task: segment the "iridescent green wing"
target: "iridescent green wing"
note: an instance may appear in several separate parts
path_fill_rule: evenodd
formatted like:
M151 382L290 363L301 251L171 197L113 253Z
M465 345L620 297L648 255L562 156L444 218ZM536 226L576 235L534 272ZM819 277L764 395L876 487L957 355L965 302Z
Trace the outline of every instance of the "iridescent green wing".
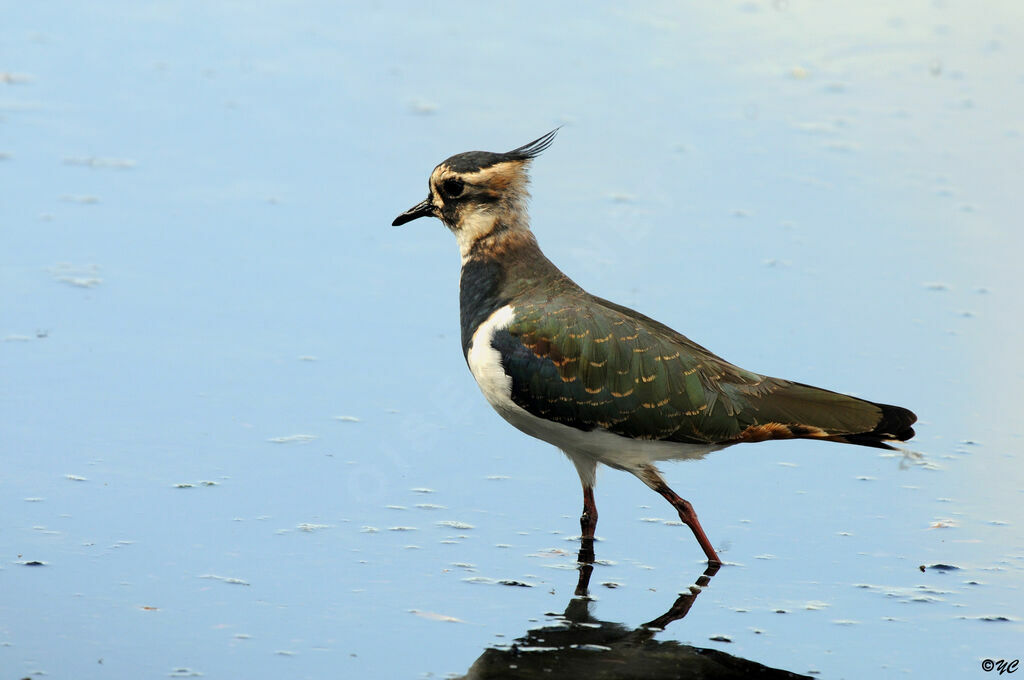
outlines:
M601 428L627 437L703 444L797 437L835 438L845 434L868 432L880 424L881 405L816 388L760 375L732 365L668 327L634 311L595 297L568 296L516 305L514 322L496 334L491 344L500 352L505 372L512 378L512 401L534 415L583 430Z

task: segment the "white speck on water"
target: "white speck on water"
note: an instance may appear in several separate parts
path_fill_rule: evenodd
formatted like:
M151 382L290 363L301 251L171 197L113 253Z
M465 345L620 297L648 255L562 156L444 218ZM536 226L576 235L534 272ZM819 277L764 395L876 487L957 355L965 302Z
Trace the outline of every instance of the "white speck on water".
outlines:
M437 504L423 503L419 504L416 504L415 508L426 510L437 510L446 509L446 506Z
M335 420L341 422L347 422L354 423L361 422L361 419L355 416L347 415L339 415L332 418Z
M392 527L388 527L388 531L397 531L402 532L411 531L415 531L419 530L415 527L407 526L396 526Z
M72 481L78 481L80 482L89 480L86 477L78 475L72 474L65 474L65 478Z
M435 493L434 489L423 487L419 487L410 489L412 492L419 493L427 494L431 493Z

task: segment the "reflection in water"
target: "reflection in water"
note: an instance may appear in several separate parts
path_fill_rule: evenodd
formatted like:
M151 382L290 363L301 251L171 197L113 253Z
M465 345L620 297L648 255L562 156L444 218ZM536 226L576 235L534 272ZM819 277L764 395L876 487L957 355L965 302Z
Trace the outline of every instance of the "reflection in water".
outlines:
M702 589L708 585L720 566L710 565L688 591L680 595L664 614L633 630L621 623L596 620L590 613L589 583L593 569L593 540L583 539L579 555L579 579L575 595L560 618L551 625L531 630L508 646L487 649L474 663L463 680L479 680L490 678L535 678L539 677L600 679L613 678L696 678L719 679L755 677L764 678L804 678L809 677L769 667L713 649L700 648L673 641L657 641L653 639L657 632L686 616Z

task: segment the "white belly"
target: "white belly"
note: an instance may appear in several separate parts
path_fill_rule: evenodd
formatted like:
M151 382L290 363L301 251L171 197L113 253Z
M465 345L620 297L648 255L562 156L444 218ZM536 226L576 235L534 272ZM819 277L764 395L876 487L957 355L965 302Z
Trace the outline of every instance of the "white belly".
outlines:
M635 471L658 460L683 459L696 459L723 447L637 439L621 436L599 428L586 431L537 417L514 403L511 398L512 380L502 367L500 353L490 345L495 332L507 327L514 318L514 307L508 305L497 310L475 331L467 357L469 367L486 399L497 412L511 424L523 432L550 443L566 452L573 459L583 456L616 468Z

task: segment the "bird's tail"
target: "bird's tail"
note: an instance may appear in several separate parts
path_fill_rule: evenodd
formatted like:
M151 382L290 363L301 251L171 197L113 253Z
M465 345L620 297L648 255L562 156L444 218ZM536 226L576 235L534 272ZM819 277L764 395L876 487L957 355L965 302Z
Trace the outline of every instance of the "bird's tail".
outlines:
M749 414L752 421L732 442L798 438L819 439L886 449L894 449L886 442L910 440L915 434L912 426L918 417L907 408L877 403L799 383L770 379L776 386L768 398L760 400Z
M885 449L895 449L887 441L907 441L916 434L912 426L918 418L912 411L902 407L891 405L874 403L881 411L881 416L879 422L871 431L837 436L832 440L848 443Z

